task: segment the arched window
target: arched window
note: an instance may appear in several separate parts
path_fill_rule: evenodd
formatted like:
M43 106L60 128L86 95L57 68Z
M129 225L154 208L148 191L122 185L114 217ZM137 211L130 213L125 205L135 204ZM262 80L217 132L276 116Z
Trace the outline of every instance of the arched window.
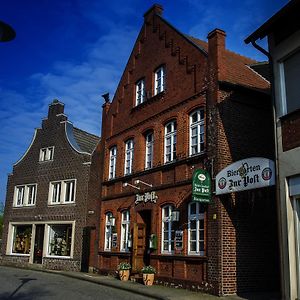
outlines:
M124 171L124 175L128 175L132 173L133 158L134 152L134 143L133 139L130 139L125 142L125 158Z
M145 153L145 169L148 169L153 167L153 155L154 139L154 135L152 131L150 132L148 132L145 137L146 146Z
M124 251L125 252L129 250L128 244L130 232L130 214L129 210L126 210L122 212L121 225L121 238L120 251Z
M105 214L105 241L104 250L109 251L111 251L112 241L112 232L113 226L112 222L113 214L110 212L109 212Z
M204 151L204 110L202 109L197 109L190 114L190 155L193 155L201 153Z
M204 207L201 203L197 202L191 202L188 207L188 254L193 255L204 255L205 251L205 223L204 225L205 215Z
M166 163L174 161L176 158L176 150L177 130L177 125L175 120L166 124L165 129L165 137L164 156L164 162Z
M117 152L117 148L118 147L114 146L112 148L111 146L110 152L109 169L109 179L112 179L116 177L116 166Z
M155 70L155 82L154 95L156 95L165 90L165 66L162 66Z
M174 250L174 230L172 224L172 213L174 209L175 208L171 205L167 205L163 207L162 208L162 243L161 252L164 253L172 253Z

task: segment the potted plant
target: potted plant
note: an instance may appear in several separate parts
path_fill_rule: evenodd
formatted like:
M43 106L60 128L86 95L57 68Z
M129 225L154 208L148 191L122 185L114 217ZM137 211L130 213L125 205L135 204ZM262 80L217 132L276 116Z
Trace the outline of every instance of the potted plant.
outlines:
M143 281L145 285L149 286L153 285L154 279L154 274L156 273L156 269L152 266L151 265L147 266L144 266L141 270L141 271L143 275Z
M128 281L130 273L131 266L130 263L125 262L121 262L118 266L118 270L119 276L122 281Z

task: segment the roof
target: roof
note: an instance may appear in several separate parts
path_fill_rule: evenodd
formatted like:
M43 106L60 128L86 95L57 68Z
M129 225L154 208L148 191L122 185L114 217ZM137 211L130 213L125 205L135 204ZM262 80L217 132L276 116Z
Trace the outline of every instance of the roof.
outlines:
M101 138L97 136L89 133L78 128L74 127L73 128L73 134L76 141L78 145L83 152L92 153L96 147L100 139Z
M261 26L249 36L245 39L245 43L247 44L258 39L261 39L268 35L276 26L282 27L282 24L286 24L283 20L290 22L295 26L299 23L299 18L300 0L292 0L288 2L286 6L285 6L269 19Z
M259 62L250 58L246 57L225 49L225 60L226 70L224 78L220 78L221 81L228 82L237 85L258 89L266 90L270 88L270 85L268 81L255 71L251 69L251 65L257 64ZM201 48L208 53L208 43L199 39L193 37L189 37L190 40Z

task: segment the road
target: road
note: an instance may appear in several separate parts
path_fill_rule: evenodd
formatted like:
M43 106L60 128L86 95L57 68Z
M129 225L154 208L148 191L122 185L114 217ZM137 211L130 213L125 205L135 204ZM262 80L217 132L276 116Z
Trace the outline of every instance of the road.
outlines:
M150 299L150 298L135 294L126 291L104 286L97 284L81 280L71 278L57 274L41 272L29 270L12 268L0 266L0 299L3 300L7 299L32 300L36 299L75 300L103 299L104 300L110 299L121 300L141 300Z

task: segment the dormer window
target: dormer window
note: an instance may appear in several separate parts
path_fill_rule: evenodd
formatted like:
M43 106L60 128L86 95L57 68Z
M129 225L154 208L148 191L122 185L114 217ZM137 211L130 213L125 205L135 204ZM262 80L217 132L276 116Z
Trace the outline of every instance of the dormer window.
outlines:
M54 146L50 146L52 147L48 147L40 149L40 154L39 161L49 161L53 160L54 150Z
M136 106L144 102L146 97L145 96L145 79L143 79L139 80L136 84Z
M164 91L165 89L165 66L160 66L155 72L155 85L154 94L156 95Z

